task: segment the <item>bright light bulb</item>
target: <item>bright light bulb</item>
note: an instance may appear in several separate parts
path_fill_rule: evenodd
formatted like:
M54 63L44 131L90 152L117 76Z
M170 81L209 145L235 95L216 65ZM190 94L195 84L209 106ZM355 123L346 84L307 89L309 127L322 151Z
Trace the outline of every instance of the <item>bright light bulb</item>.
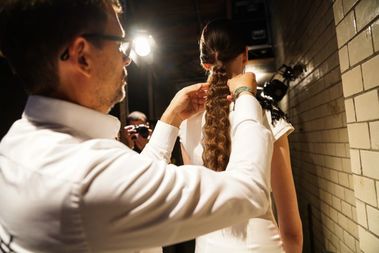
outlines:
M148 36L139 36L133 40L133 46L134 50L138 55L143 57L148 55L151 51L151 47Z

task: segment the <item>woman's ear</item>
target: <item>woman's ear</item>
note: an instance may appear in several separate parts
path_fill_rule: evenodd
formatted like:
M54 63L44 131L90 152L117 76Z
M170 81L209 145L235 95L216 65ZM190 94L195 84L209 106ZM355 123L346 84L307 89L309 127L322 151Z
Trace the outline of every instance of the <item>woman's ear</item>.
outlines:
M201 63L202 67L206 70L209 71L211 69L212 65L208 63Z

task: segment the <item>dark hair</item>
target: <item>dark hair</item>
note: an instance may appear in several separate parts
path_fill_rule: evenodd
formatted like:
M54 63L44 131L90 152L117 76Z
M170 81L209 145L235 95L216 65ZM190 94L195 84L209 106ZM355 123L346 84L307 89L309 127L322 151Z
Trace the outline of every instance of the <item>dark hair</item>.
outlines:
M205 166L216 171L224 171L228 163L231 150L230 125L229 118L229 103L226 98L229 93L229 89L226 82L232 77L228 68L228 63L240 54L244 52L246 47L246 43L242 34L238 27L230 20L224 19L219 19L208 23L203 29L200 41L200 59L202 64L208 64L212 65L208 80L210 87L208 92L206 105L205 124L203 128L203 138L202 143L204 151L202 157Z
M107 19L107 9L112 5L120 6L118 0L5 0L0 3L0 49L8 61L10 65L24 85L27 92L31 94L36 94L47 95L54 91L60 81L57 72L57 63L59 59L59 55L74 37L86 32L97 32L102 31L105 27Z

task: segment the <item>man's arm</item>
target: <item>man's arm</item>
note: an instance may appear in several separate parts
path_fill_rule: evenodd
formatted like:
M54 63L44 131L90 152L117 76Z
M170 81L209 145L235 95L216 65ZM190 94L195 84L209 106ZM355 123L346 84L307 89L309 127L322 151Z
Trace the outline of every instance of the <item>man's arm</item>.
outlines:
M234 143L232 147L232 154L227 172L218 173L200 166L186 166L178 167L170 165L163 161L157 162L144 156L130 152L126 153L123 149L106 150L99 166L106 166L100 173L91 173L90 184L82 197L81 208L83 226L89 244L98 250L125 249L138 249L170 244L181 241L264 214L267 210L269 205L268 200L267 169L270 165L272 149L270 132L261 124L261 109L254 97L247 95L239 98L236 102L234 119L232 123Z

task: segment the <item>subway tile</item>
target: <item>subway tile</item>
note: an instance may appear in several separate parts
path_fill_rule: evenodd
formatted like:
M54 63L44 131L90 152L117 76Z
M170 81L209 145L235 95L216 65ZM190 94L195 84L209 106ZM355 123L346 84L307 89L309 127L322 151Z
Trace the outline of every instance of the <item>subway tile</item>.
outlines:
M362 148L366 149L370 148L370 141L368 128L368 124L366 123L351 123L353 124L348 124L348 131L350 146L352 148Z
M346 126L343 127L343 128L335 130L337 133L338 131L338 140L339 142L343 142L347 143L349 142L348 131Z
M370 120L379 119L379 97L378 90L373 90L368 92L367 92L354 98L354 102L355 106L357 121L366 121Z
M360 66L358 66L351 70L350 70L342 75L343 92L345 97L348 97L357 93L363 90L363 86L361 69Z
M361 156L362 166L363 175L367 176L372 178L379 179L379 152L369 151L361 150L360 152Z
M349 179L348 174L341 172L338 173L338 177L339 183L343 186L344 186L348 188L350 187L349 184Z
M357 221L357 214L356 207L352 207L352 210L353 220L355 223L359 223Z
M354 184L355 194L358 199L364 202L374 206L377 206L377 198L375 188L374 180L365 177L359 176L354 175Z
M351 98L345 100L345 110L347 118L347 122L349 123L357 121L356 120L355 109L354 104L354 100Z
M364 59L373 54L374 50L373 49L372 39L371 32L371 28L367 28L358 34L353 40L348 43L348 48L350 64L354 65Z
M329 210L329 214L331 219L335 221L339 220L338 219L337 211L333 208L331 207ZM337 226L340 228L337 224L335 227L337 230Z
M335 144L336 146L336 155L340 157L346 157L346 151L345 144L341 143Z
M336 0L333 5L334 20L335 24L338 24L343 18L343 13L342 0Z
M371 122L369 123L370 131L371 141L371 145L372 149L379 149L379 121L374 121L376 122Z
M360 249L365 253L376 253L378 252L379 238L375 236L371 233L369 232L365 229L359 226Z
M349 187L350 189L354 189L354 185L353 174L349 174ZM353 205L355 205L354 203Z
M328 70L331 70L339 66L340 62L339 61L339 57L337 47L336 41L334 39L334 41L336 48L335 52L328 57L325 63L328 65ZM338 81L340 81L341 72L340 68L337 68L339 75Z
M341 212L341 200L338 198L334 196L332 196L332 206L337 210L340 212Z
M368 223L368 227L370 231L377 235L379 235L379 210L370 206L367 206L367 213Z
M334 184L334 194L340 199L344 199L344 187L341 186L337 184Z
M348 221L346 220L348 220L346 216L343 215L340 211L341 210L336 210L339 211L338 214L338 218L337 222L343 229L347 230L348 226Z
M335 143L327 143L326 146L326 153L333 156L337 156L336 145Z
M346 143L345 144L345 150L347 151L345 151L347 155L347 156L350 160L350 147L349 143ZM347 141L348 142L348 138Z
M350 205L344 201L341 201L342 213L351 219L352 219L352 209L351 205Z
M379 20L377 20L377 21L373 23L371 27L372 27L372 33L374 44L374 50L377 51L379 50Z
M346 45L339 50L339 54L340 68L341 72L342 72L346 71L349 67L350 66L349 61L348 50Z
M353 237L358 238L358 232L357 223L350 219L347 219L347 230Z
M343 20L337 25L336 30L336 31L338 46L340 48L353 37L356 33L355 21L354 16L354 12L350 12L347 16L345 16Z
M374 87L378 87L379 85L379 55L377 55L366 62L362 64L362 71L364 87L365 90L370 89Z
M352 206L355 206L356 204L356 199L354 193L354 191L350 189L346 189L345 187L344 192L344 200Z
M350 250L355 249L355 241L353 237L348 233L345 230L344 232L344 236L343 240L348 247L350 249L344 249L343 253L344 252L353 252Z
M357 215L358 224L366 228L368 228L367 217L366 209L366 205L365 203L358 200L356 201Z
M355 252L357 253L361 253L362 252L360 247L360 243L359 240L356 244L356 248Z
M344 13L348 13L353 6L358 0L343 0L343 5Z
M355 8L356 18L356 22L357 30L359 31L366 25L372 21L375 17L379 15L379 0L361 0L357 5Z
M334 170L330 170L329 172L329 176L328 179L335 183L338 183L338 172Z
M351 165L350 158L342 158L342 165L343 171L347 173L351 173L352 172L351 169Z
M324 84L324 88L329 87L329 86L337 83L341 81L341 72L339 68L336 68L330 72L326 75L324 79L325 83Z
M357 174L361 174L361 169L360 154L359 150L355 149L350 149L350 155L352 170L353 173Z
M346 244L341 241L340 242L340 247L338 252L350 253L354 253L355 252L351 250L347 245L348 244L354 244L354 248L355 246L355 242L353 239L352 241L348 241Z

